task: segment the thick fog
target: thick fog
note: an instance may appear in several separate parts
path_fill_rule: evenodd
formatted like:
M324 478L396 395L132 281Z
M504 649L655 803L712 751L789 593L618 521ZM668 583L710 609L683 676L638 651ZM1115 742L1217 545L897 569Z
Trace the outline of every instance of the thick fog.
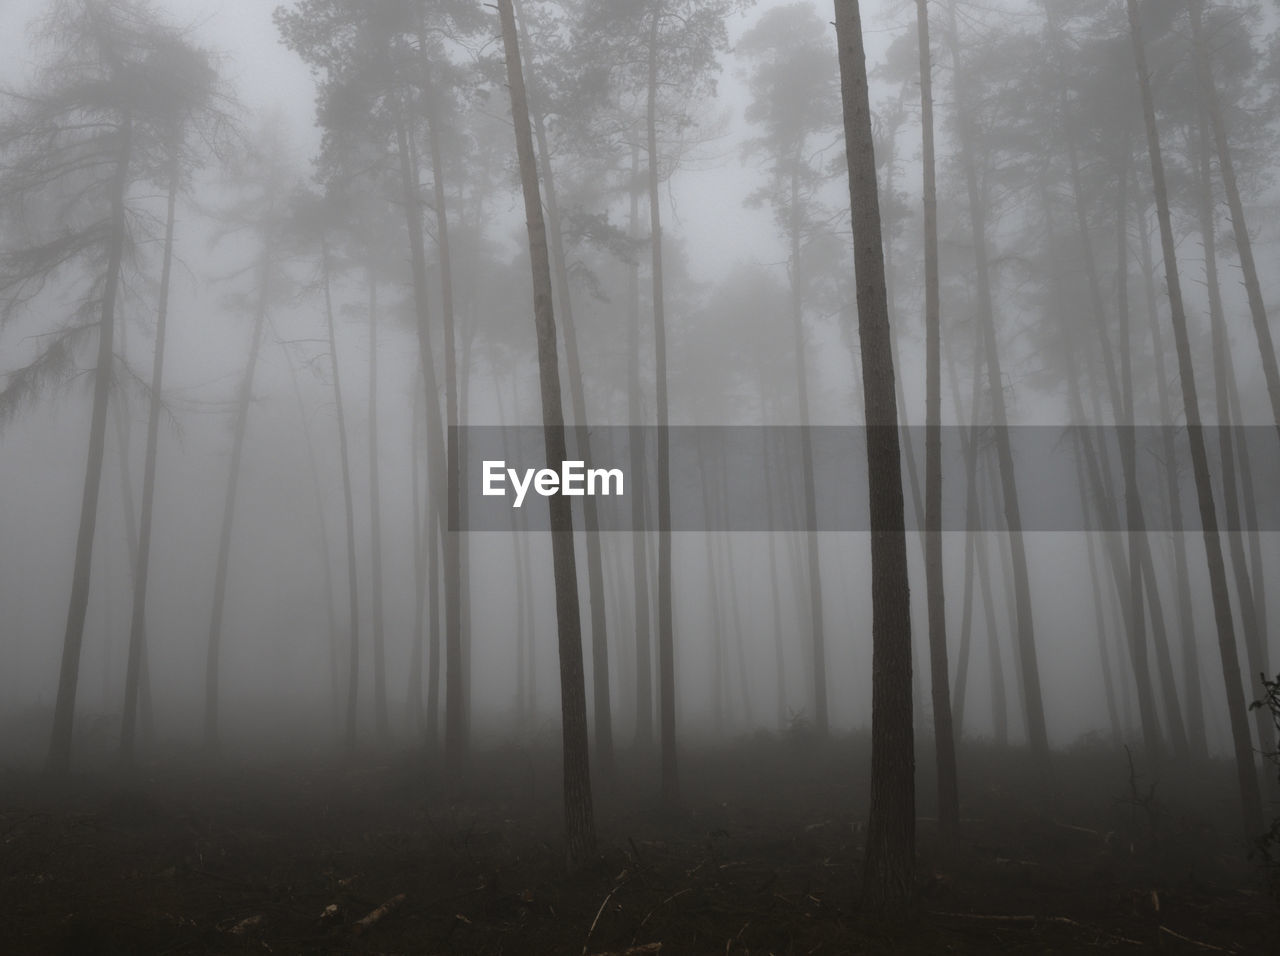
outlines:
M316 117L317 88L330 80L283 43L269 4L166 0L145 13L209 60L213 120L192 115L176 215L145 627L155 746L192 746L203 734L210 623L237 405L264 274L269 284L231 527L219 660L222 733L230 742L279 737L326 748L342 739L351 661L348 560L356 566L359 737L417 738L427 725L407 702L443 674L414 652L433 632L415 551L426 532L429 472L411 266L393 132L360 101ZM977 165L1008 422L1014 425L1184 424L1171 331L1154 353L1168 303L1123 4L1087 3L1047 28L1043 3L933 4L944 425L993 423L976 336L979 310L963 152ZM838 83L829 11L806 3L729 4L696 75L673 75L657 96L671 423L692 426L862 425L863 409ZM805 534L672 529L676 720L681 738L725 737L814 720L813 619L821 616L831 728L867 727L871 711L870 535L824 528L818 504L822 607L812 607ZM423 201L427 302L442 393L440 240L433 176L445 177L461 426L542 424L524 223L496 16L481 6L427 25L437 66L435 119L407 121ZM34 378L25 371L98 291L102 262L92 250L15 294L0 335L0 617L5 760L37 761L44 754L62 658L95 381L93 336L77 338L65 365ZM646 170L643 93L608 71L610 51L572 41L600 11L526 0L533 27L524 53L534 109L544 119L562 216L587 418L593 426L655 424L649 200L640 182L634 223L627 177ZM154 141L125 186L129 246L120 270L112 381L75 710L77 736L116 740L124 690L167 189ZM1269 499L1275 480L1267 386L1215 159L1209 186L1230 381L1217 384L1198 197L1201 139L1186 18L1148 6L1150 55L1203 417L1210 424L1262 426L1240 440L1258 445L1250 495ZM552 733L560 718L550 536L518 530L462 532L464 697L477 738ZM1027 524L1026 546L1045 719L1055 747L1089 734L1140 737L1126 627L1102 536ZM919 79L914 5L872 2L864 11L901 414L907 425L924 424L924 363ZM1004 532L944 534L947 628L954 681L965 613L967 706L958 735L1026 737ZM1223 109L1267 303L1274 302L1274 10L1219 2L1207 17ZM1229 737L1202 537L1170 533L1167 516L1147 521L1164 623L1150 664L1183 700L1197 682L1210 749L1227 752ZM590 600L603 598L613 738L626 743L638 734L633 530L600 533L603 593L592 592L580 508L574 508L588 701L594 700ZM40 18L81 4L23 2L2 10L6 122L17 122L56 69L98 71ZM1132 417L1113 411L1103 372L1118 335L1118 163L1126 164L1126 294L1132 356ZM55 228L70 184L48 181L43 196L5 195L7 256ZM909 536L918 731L930 713L922 536ZM1241 536L1262 622L1280 613L1266 593L1279 556L1273 527ZM324 284L327 280L342 395L355 551L350 552ZM801 316L808 412L799 410L791 286L804 284ZM777 463L782 507L800 509L801 464ZM299 210L324 192L346 194L323 224ZM993 455L979 489L989 516L1000 512ZM968 480L959 462L945 474L950 501L964 502ZM967 567L975 533L992 567L990 583ZM631 353L638 355L640 418L628 402ZM907 510L919 493L922 458L908 464ZM1180 603L1175 551L1186 556L1190 600ZM1144 489L1151 514L1168 511L1166 488ZM1178 462L1187 514L1194 513L1189 461ZM375 681L384 681L389 727L378 728ZM1109 357L1098 349L1095 307L1113 336ZM376 310L377 368L371 391L371 307ZM369 457L376 413L377 512ZM647 523L645 555L655 563L656 523ZM994 696L1007 700L1007 727L996 727ZM823 475L822 494L839 494L839 476ZM561 346L566 416L574 418ZM7 130L13 151L34 147Z

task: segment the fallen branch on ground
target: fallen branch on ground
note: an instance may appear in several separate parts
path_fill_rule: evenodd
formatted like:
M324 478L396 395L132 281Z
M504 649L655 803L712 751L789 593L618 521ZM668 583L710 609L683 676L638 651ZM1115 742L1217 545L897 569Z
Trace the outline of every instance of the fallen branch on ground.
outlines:
M405 899L405 894L401 893L389 899L354 924L354 932L358 934L370 928L385 917Z

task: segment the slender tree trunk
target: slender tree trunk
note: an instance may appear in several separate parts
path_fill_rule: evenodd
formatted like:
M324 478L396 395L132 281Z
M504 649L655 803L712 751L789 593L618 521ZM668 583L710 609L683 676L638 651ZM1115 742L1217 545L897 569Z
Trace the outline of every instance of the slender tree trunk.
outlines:
M915 809L911 677L911 628L900 444L898 430L874 152L860 11L857 0L836 0L835 8L851 204L867 445L872 559L873 669L871 801L863 888L865 901L874 908L905 903L914 892Z
M975 561L979 548L983 549L983 563L986 563L985 540L980 538L980 507L978 481L979 448L972 426L962 437L966 476L966 538L959 664L956 679L954 711L954 735L962 736L972 629ZM946 355L953 402L958 414L961 406L958 378L953 350L947 348ZM973 375L973 388L970 404L970 422L976 419L981 397L981 370L975 367ZM994 622L988 614L987 625L989 630L994 630ZM975 349L975 361L981 362L981 352ZM1003 686L993 689L993 693L1003 693Z
M1104 596L1099 580L1095 550L1095 533L1085 530L1085 542L1094 612L1094 625L1098 647L1100 665L1113 741L1118 744L1122 739L1122 731L1116 699L1110 657L1107 649L1105 616L1103 608ZM1076 479L1080 498L1081 514L1087 519L1091 512L1090 501L1082 455L1076 455Z
M357 736L357 707L359 683L359 608L353 497L347 432L336 339L336 326L331 296L330 282L331 270L327 239L322 237L322 275L327 336L328 336L338 430L346 525L349 629L348 688L346 702L345 740L348 748L355 749Z
M429 746L434 748L440 745L440 733L439 722L440 714L442 635L440 599L440 587L442 576L442 545L440 529L440 509L427 502L427 530L424 542L425 562L427 581L427 611L428 615L427 642L426 738ZM429 486L429 495L438 496L438 489Z
M340 718L341 698L338 677L337 654L339 637L331 563L329 537L319 470L315 453L314 441L305 403L298 383L296 370L285 349L285 354L292 390L297 404L303 433L320 542L321 558L323 573L323 589L329 632L329 667L332 713L335 722Z
M240 470L253 386L270 299L272 239L268 236L263 243L261 272L248 360L239 388L230 467L222 517L210 629L207 645L204 725L205 748L212 751L218 748L220 655L230 549Z
M1154 108L1139 25L1137 0L1127 0L1131 35L1143 108L1154 191L1160 229L1182 392L1208 567L1242 801L1242 820L1246 834L1251 837L1262 831L1261 799L1249 732L1224 564L1198 404L1195 376L1176 260L1176 252Z
M1173 434L1174 422L1165 367L1165 351L1158 315L1154 271L1145 211L1143 211L1140 232L1141 261L1148 326L1156 362L1155 379L1162 428L1164 475L1169 502L1171 536L1173 545L1181 645L1181 654L1190 754L1207 759L1208 750L1198 654L1192 605L1187 545L1181 505L1181 483L1178 476L1178 458ZM1127 695L1122 695L1122 704L1128 701Z
M679 788L675 731L675 677L672 584L671 513L670 493L666 338L657 142L657 100L658 66L657 48L662 7L660 0L654 0L649 36L646 123L648 155L648 180L655 350L657 427L658 625L661 772L661 790L664 801L671 805L679 800Z
M429 530L426 544L431 622L429 629L429 655L439 658L439 642L437 541L443 545L443 575L445 583L445 652L454 708L451 718L446 716L446 757L450 764L450 780L458 784L466 741L461 738L461 671L459 558L456 535L447 534L444 485L458 486L445 476L457 459L447 459L430 329L427 278L420 194L415 161L401 109L396 105L393 114L409 244L420 363L423 374L427 446ZM428 741L438 741L438 660L429 661L428 708Z
M549 498L560 664L564 778L564 806L568 865L573 868L584 864L595 852L578 587L574 550L571 507L567 496L555 495ZM565 460L567 451L561 400L551 272L533 141L511 0L499 0L499 6L525 206L532 271L545 447L548 465Z
M411 469L410 474L412 513L414 536L414 569L415 589L414 616L407 691L406 696L409 726L413 734L420 735L424 733L423 666L425 625L427 529L425 525L422 504L422 489L420 483L420 438L422 407L419 401L422 386L415 381L412 396L410 457Z
M814 693L814 730L823 738L828 734L828 711L821 569L817 531L816 494L811 433L811 422L804 320L804 282L797 171L799 159L793 161L790 185L791 211L789 234L792 326L801 431L801 454L806 545L811 623Z
M369 457L370 479L371 575L372 629L375 733L379 740L385 740L389 735L388 708L386 686L384 633L383 578L381 528L380 485L378 462L377 384L378 380L377 352L378 348L377 325L378 321L377 278L371 263L367 268L369 328Z
M1203 0L1190 0L1188 5L1195 56L1198 85L1212 126L1222 179L1228 202L1235 241L1239 255L1253 324L1259 347L1259 352L1277 431L1280 432L1280 370L1263 299L1243 205L1216 85L1213 78L1208 45L1203 34Z
M121 736L121 757L126 766L132 766L135 759L137 702L146 648L145 624L147 591L149 580L155 480L157 464L158 430L162 406L163 372L177 199L180 177L179 153L175 149L170 161L166 219L149 402L141 509L133 588L130 635L125 682Z
M785 669L785 658L781 603L778 583L777 550L777 525L778 521L774 474L775 467L767 431L763 431L764 447L762 451L768 524L768 547L770 598L775 658L774 667L777 726L780 731L786 730L788 716ZM762 373L761 397L765 395Z
M132 119L126 112L118 131L119 143L111 187L110 229L107 248L107 264L99 323L99 337L88 450L72 582L47 767L51 775L65 775L70 767L74 714L84 627L88 603L92 553L103 465L109 397L113 372L115 306L119 287L121 265L126 238L125 203L133 137Z
M640 317L639 258L634 256L627 266L628 417L629 456L632 469L632 485L637 491L631 497L633 586L635 601L636 693L636 748L644 752L653 745L653 697L651 652L650 595L646 550L645 509L645 450L643 424L645 417L642 402L639 369L639 333ZM638 241L640 182L639 147L633 145L631 168L629 235L633 242Z
M1205 255L1205 267L1211 330L1211 348L1213 363L1225 519L1229 529L1225 533L1236 590L1241 625L1249 666L1248 696L1250 700L1263 698L1266 692L1259 678L1271 674L1265 648L1265 636L1260 627L1242 532L1234 529L1245 529L1236 472L1236 454L1230 410L1229 381L1234 378L1218 271L1212 195L1210 152L1205 111L1202 107L1200 129L1198 211ZM1276 725L1265 707L1252 710L1258 741L1263 753L1276 753Z
M534 107L531 115L542 180L559 321L564 340L566 364L578 452L586 468L593 467L583 377L580 360L560 211L543 112L537 105L537 92L535 84ZM588 579L589 608L591 625L596 770L607 779L613 775L614 759L605 596L597 503L592 495L582 497ZM528 51L530 44L521 3L515 0L520 19L521 41Z
M434 90L429 89L426 96L429 151L433 177L433 190L437 229L437 246L440 259L447 438L446 465L449 473L446 480L447 506L446 524L440 529L444 539L445 566L446 652L445 738L446 758L456 780L464 765L469 748L469 696L463 644L462 568L460 531L462 478L459 441L458 394L453 285L443 161L440 146L439 124L435 109Z
M925 505L925 562L934 732L938 782L939 832L944 840L954 839L959 823L957 768L951 707L943 575L942 533L941 382L941 341L936 182L932 90L932 63L926 0L917 0L917 16L923 140L926 376Z
M979 188L975 155L976 137L968 107L969 99L963 66L959 54L955 9L953 1L949 6L950 28L948 39L954 65L956 106L960 130L960 149L964 170L974 238L976 279L978 292L978 319L982 332L1004 509L1012 553L1015 608L1017 620L1016 642L1027 715L1028 740L1036 758L1047 771L1049 750L1035 636L1028 566L1022 529L1020 504L1014 469L998 347L995 335L995 318L988 259L985 204Z

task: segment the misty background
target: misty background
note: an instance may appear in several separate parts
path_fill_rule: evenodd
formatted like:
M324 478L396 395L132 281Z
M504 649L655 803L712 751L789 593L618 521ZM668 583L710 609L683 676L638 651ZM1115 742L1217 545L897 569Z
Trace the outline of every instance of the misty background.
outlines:
M373 522L379 523L386 692L392 737L422 734L405 701L436 674L413 668L427 453L415 410L422 392L403 216L374 196L341 246L331 285L337 353L328 346L316 243L272 249L273 290L252 391L231 547L220 665L224 736L230 741L297 740L324 747L341 738L348 643L343 491L331 355L337 354L348 434L360 624L359 736L374 737ZM812 425L863 423L840 108L809 117L821 77L794 100L767 72L782 37L813 45L803 59L837 83L828 4L758 2L731 10L710 87L666 103L662 167L672 425L801 425L788 288L793 268L805 270L804 361ZM1050 57L1042 2L933 3L939 150L944 424L991 424L985 400L974 405L976 301L970 217L961 165L950 29L970 74L993 268L994 314L1011 425L1110 425L1073 200L1083 203L1110 315L1117 292L1114 187L1107 166L1135 87L1132 61L1106 55L1109 30L1127 51L1123 5L1083 2L1063 24L1071 54ZM146 626L156 745L179 748L200 737L211 604L238 386L249 348L254 278L263 249L249 214L314 183L323 139L315 121L316 78L280 38L270 2L163 0L154 9L212 56L236 131L205 155L178 203ZM811 608L802 533L686 531L674 534L677 717L683 737L728 737L813 719L812 617L823 616L831 727L869 725L871 676L869 534L849 530L818 535L824 602ZM481 27L446 43L453 82L443 145L449 178L461 423L537 426L541 418L524 227L505 87L486 63L499 53L496 17L476 3ZM66 373L0 415L0 706L6 762L33 762L43 754L57 685L89 428L92 352L83 351ZM652 424L654 389L646 223L629 225L631 154L585 115L552 119L553 166L572 227L569 258L588 417L593 426ZM76 714L80 740L114 740L123 692L132 592L129 509L138 510L165 193L142 176L128 188L135 248L125 269L114 345L123 374L112 393ZM466 680L477 736L554 735L560 718L549 536L518 529L466 534ZM1140 736L1119 605L1097 534L1028 531L1026 538L1047 723L1055 747L1092 733ZM1196 209L1198 139L1185 17L1152 13L1149 36L1205 423L1274 425L1223 197L1215 193L1223 308L1239 408L1220 408L1214 392L1204 249ZM924 406L918 78L914 4L890 1L863 5L904 419L920 425ZM1280 60L1275 5L1216 2L1207 21L1268 306L1276 304L1275 166ZM1152 348L1148 319L1167 308L1140 124L1131 121L1129 257L1136 425L1181 426L1175 361ZM1177 694L1199 682L1210 749L1230 751L1201 536L1188 533L1191 619L1179 616L1171 532L1150 536L1172 644L1186 633L1201 655L1197 672L1175 648ZM974 598L965 736L997 736L993 679L1009 679L1007 737L1025 739L1000 533L980 531L993 562L991 611ZM637 692L631 533L601 533L614 739L636 737ZM75 273L51 284L0 328L0 387L33 359L77 292ZM29 29L50 4L10 0L0 8L0 80L7 91L28 89L51 48ZM787 183L774 179L776 118L805 114L803 265L793 263L786 230ZM910 536L918 732L928 729L927 639L920 536ZM537 37L525 54L530 76L591 77L590 51L570 46L540 53ZM949 531L944 539L949 633L959 635L969 534ZM1280 557L1280 537L1257 533L1253 580L1265 621L1280 613L1267 588ZM631 417L627 383L635 301L643 419ZM592 700L587 570L579 541L588 699ZM377 373L371 378L369 259L376 267ZM438 248L427 208L428 289L440 295ZM1064 143L1076 137L1085 194L1074 194ZM375 394L379 509L372 512L371 395ZM1277 475L1260 462L1254 493L1269 502ZM525 2L532 13L574 17L577 5ZM994 464L983 480L984 507L996 511ZM1069 397L1073 370L1088 416L1080 422ZM1107 702L1102 661L1115 677L1116 701ZM642 279L632 301L627 286L631 262ZM424 194L433 182L423 149Z

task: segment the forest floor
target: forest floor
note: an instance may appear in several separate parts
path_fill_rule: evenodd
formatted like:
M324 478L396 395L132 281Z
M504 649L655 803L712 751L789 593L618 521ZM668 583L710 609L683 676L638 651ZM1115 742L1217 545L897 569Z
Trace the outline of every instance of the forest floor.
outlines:
M564 873L556 750L513 746L476 752L464 794L448 794L438 774L419 752L389 748L355 757L267 755L207 764L174 757L146 765L133 777L85 771L57 790L34 772L0 771L0 952L25 954L278 953L477 953L492 954L990 952L1276 952L1280 907L1260 863L1241 840L1230 764L1215 763L1154 780L1121 749L1093 741L1054 756L1052 789L1046 797L1026 752L976 744L961 747L962 837L955 850L940 854L932 808L932 756L926 743L919 748L919 899L910 912L880 919L857 907L867 802L868 738L858 734L822 742L798 735L760 735L718 748L684 748L680 812L658 808L655 767L621 752L613 784L595 784L601 861L569 877Z

